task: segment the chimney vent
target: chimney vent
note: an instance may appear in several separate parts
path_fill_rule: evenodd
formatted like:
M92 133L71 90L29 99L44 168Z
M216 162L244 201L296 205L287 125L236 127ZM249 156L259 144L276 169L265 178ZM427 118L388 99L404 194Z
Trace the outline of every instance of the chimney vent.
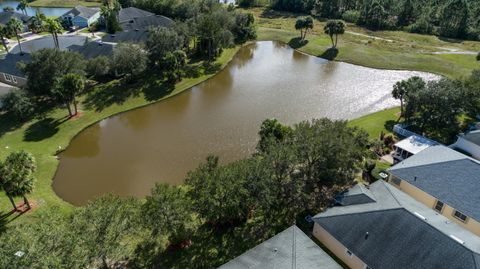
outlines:
M369 232L366 232L365 235L365 240L367 240L369 236Z

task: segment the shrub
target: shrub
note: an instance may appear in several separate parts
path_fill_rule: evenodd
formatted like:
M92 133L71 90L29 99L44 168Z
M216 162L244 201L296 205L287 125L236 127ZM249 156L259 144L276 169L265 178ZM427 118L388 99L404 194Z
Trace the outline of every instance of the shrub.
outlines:
M33 115L34 109L34 105L30 97L26 91L22 89L18 90L13 90L5 95L1 96L0 101L1 106L0 107L3 111L7 111L13 113L17 117L22 120L26 119Z
M358 11L352 10L348 10L342 14L342 19L347 22L352 23L357 23L360 17L360 12Z
M422 17L413 24L407 27L407 30L412 33L427 34L433 34L434 30L434 27L426 18Z

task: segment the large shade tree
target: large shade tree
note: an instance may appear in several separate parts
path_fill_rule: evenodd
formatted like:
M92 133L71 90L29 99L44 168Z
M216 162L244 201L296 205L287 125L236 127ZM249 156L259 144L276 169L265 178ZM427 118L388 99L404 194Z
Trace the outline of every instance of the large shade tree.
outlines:
M148 55L146 51L140 46L136 44L120 43L115 48L113 54L113 67L115 71L118 75L125 75L127 82L133 81L144 72L147 67Z
M83 76L76 74L69 73L63 76L60 80L58 84L55 88L53 93L56 97L58 99L65 105L69 113L70 117L77 115L78 111L77 106L77 95L81 93L84 89L85 85L85 80ZM73 105L73 110L72 112L71 105Z

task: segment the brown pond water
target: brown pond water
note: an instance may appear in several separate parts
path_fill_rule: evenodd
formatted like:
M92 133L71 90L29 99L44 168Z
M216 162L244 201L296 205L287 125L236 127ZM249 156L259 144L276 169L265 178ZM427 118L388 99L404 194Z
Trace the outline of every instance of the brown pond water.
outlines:
M211 79L181 94L150 106L125 113L104 120L80 133L61 156L61 160L53 185L55 192L63 199L75 205L81 205L90 199L108 192L124 195L145 196L156 182L182 183L187 172L197 167L209 153L219 155L224 163L248 156L255 148L260 123L267 118L276 118L285 123L290 124L314 118L327 117L338 119L350 119L397 105L390 95L393 83L417 74L431 80L437 76L419 72L378 70L337 62L331 62L299 53L282 44L273 42L259 42L240 50L228 67Z

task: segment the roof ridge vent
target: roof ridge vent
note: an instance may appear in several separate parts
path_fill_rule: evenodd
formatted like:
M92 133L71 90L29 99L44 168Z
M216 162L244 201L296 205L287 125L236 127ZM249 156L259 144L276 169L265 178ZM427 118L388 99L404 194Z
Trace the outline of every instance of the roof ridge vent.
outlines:
M427 221L427 218L417 212L414 212L414 215L421 219L425 221Z
M465 244L465 241L464 241L457 237L453 235L449 235L452 239L463 245Z

